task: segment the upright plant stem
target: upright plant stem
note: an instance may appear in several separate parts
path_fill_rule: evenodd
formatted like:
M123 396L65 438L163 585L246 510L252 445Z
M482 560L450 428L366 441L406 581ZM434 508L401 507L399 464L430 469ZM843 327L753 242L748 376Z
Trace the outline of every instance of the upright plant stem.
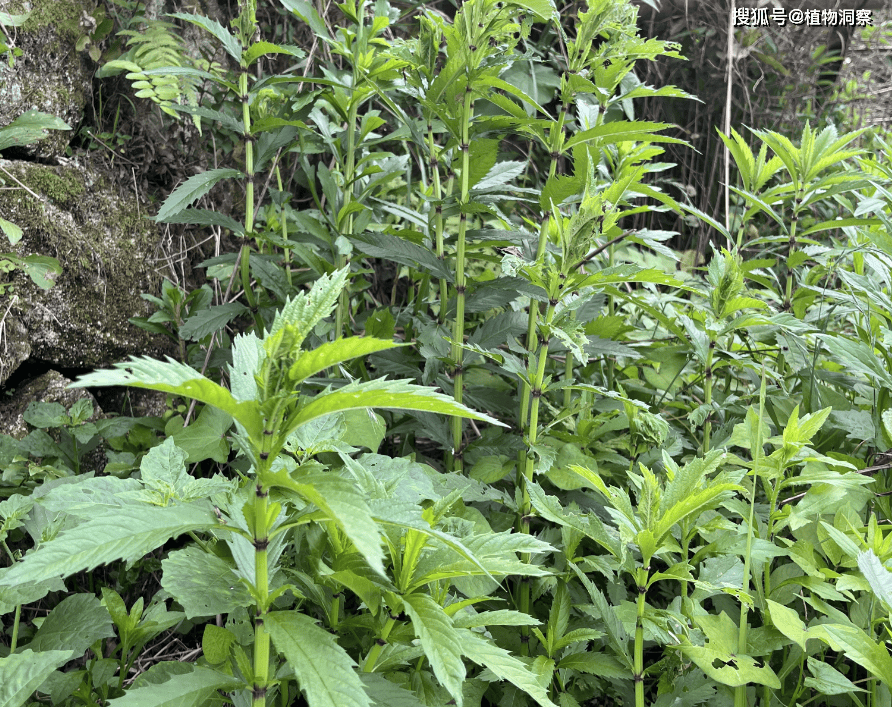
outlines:
M522 503L519 516L520 531L528 535L530 531L531 502L527 485L532 480L534 471L534 458L533 447L537 442L539 406L548 355L549 339L544 339L539 348L536 360L537 364L535 375L531 377L531 396L532 400L529 423L529 448L523 461L522 474L518 474L518 481L521 487ZM520 587L519 610L529 615L530 609L530 586L528 581L522 581ZM521 653L525 656L529 655L529 626L521 626L522 638ZM549 327L554 317L555 305L550 303L546 312L544 323L545 327ZM522 557L524 562L529 562L530 556L526 553Z
M551 156L549 167L548 179L552 179L556 173L558 159L565 139L564 126L568 112L568 104L564 102L557 121L550 132L550 141L549 148ZM537 342L536 334L539 311L538 305L535 300L531 300L528 318L528 323L526 343L527 349L531 354L536 350ZM529 383L523 382L521 390L521 402L519 412L519 426L522 435L528 435L528 421L531 389ZM547 246L551 211L547 210L543 217L540 226L537 245L536 262L540 263L544 258ZM521 451L518 455L518 477L524 473L526 458L525 452Z
M393 616L389 616L387 621L384 626L379 635L379 639L373 644L363 664L363 672L372 672L381 653L386 644L387 639L397 620Z
M645 702L644 693L644 670L643 647L644 640L643 629L643 622L646 605L645 597L648 578L648 568L642 567L636 571L636 581L638 593L636 607L636 618L635 639L633 661L633 678L635 685L635 699L636 707L644 707Z
M472 94L469 82L464 95L461 141L462 160L461 179L461 190L459 202L461 209L456 248L455 280L456 284L456 313L453 329L452 359L454 363L454 397L456 402L463 403L463 351L466 277L465 272L465 242L467 226L467 214L463 208L469 201L469 170L470 166L469 151L469 135L472 112ZM463 467L463 419L456 416L452 418L453 454L453 469L460 472Z
M755 518L755 510L759 465L762 454L762 420L764 419L766 390L766 382L765 371L763 366L760 394L757 437L753 452L753 480L751 490L751 501L749 513L745 556L744 561L743 582L742 591L748 594L750 587L751 559ZM747 604L742 601L739 621L738 652L742 655L746 655L748 620ZM735 687L735 707L748 707L746 701L746 685Z
M268 458L258 470L255 489L254 512L255 582L258 599L255 620L254 651L254 679L252 703L253 707L265 707L269 679L270 637L264 626L264 618L268 610L266 603L269 594L268 549L269 540L268 513L268 491L260 480L270 467Z
M289 288L292 286L291 259L291 249L285 246L284 251L284 257L285 271ZM282 237L284 242L289 243L288 238L287 217L284 203L283 203L280 216ZM276 165L276 170L277 186L280 193L283 192L283 185L280 170L278 165Z
M438 148L434 140L433 127L429 116L427 127L428 134L429 162L433 192L432 196L436 203L435 210L434 228L436 255L441 262L445 261L444 230L442 207L443 190L440 177ZM439 278L439 294L440 304L438 318L439 323L445 322L446 307L448 300L448 285L446 279Z
M714 356L715 342L711 337L707 353L706 364L704 374L704 402L706 406L711 407L712 403L713 383L713 371L712 369ZM704 423L703 432L702 455L706 455L710 450L710 441L712 425L711 418L711 410L709 410L706 419Z
M343 230L344 235L348 236L353 235L353 214L346 211L353 200L355 184L355 148L356 126L359 104L359 98L354 95L350 104L347 123L347 146L344 169L345 187L343 194L343 209L347 213L345 226ZM350 301L349 287L345 287L340 294L336 312L335 338L342 337L349 313ZM347 256L338 254L338 269L347 266ZM354 67L354 91L356 87L357 73Z
M246 184L245 211L245 233L249 236L253 231L254 209L254 170L253 137L251 133L251 125L250 110L248 100L248 71L247 66L243 66L239 78L239 95L242 105L243 126L245 145L245 162ZM239 256L241 280L244 294L249 306L258 332L262 332L264 327L263 321L259 314L256 297L251 284L250 269L250 247L246 242L241 248Z

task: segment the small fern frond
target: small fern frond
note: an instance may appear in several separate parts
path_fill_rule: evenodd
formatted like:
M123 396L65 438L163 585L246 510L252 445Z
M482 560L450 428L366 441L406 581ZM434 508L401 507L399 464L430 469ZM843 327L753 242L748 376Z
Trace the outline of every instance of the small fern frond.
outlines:
M119 34L127 38L128 51L119 59L106 63L100 75L113 75L127 70L126 77L131 81L137 97L149 99L158 104L162 111L174 117L180 117L173 105L198 105L199 77L182 71L168 72L160 71L169 67L179 69L195 69L205 72L214 72L222 70L220 66L199 58L194 58L187 53L185 43L178 33L179 29L173 23L158 19L144 21L140 30L122 30ZM197 116L193 116L196 126L200 128Z

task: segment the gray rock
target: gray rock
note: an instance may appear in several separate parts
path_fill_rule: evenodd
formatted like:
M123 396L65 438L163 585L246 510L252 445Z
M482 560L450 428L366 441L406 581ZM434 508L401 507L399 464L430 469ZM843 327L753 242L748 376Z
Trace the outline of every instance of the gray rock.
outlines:
M31 349L27 330L18 318L11 314L11 301L6 301L3 310L3 315L0 321L0 384L30 356ZM0 298L0 305L4 304L4 298ZM5 300L11 300L7 296Z
M22 438L30 431L24 419L24 414L31 402L41 402L60 403L68 410L78 399L90 399L94 407L94 420L102 412L93 396L85 389L66 389L72 381L56 371L48 371L16 391L13 397L7 400L0 400L0 433L7 434L18 439Z
M75 129L82 120L86 102L91 92L91 71L89 58L86 53L76 51L75 45L79 38L87 32L79 26L84 13L91 11L94 4L87 0L30 0L30 18L21 27L11 28L17 46L23 53L11 68L6 61L0 62L0 126L6 125L26 111L33 109L56 116ZM72 135L70 131L50 131L49 135L38 143L20 149L24 157L46 159L63 155ZM1 4L4 11L13 14L24 14L27 4L21 0L4 0Z
M130 317L148 315L152 310L140 294L157 292L161 286L153 260L160 237L155 226L145 218L132 194L120 195L105 176L92 165L70 161L67 165L55 167L25 162L0 160L0 176L8 187L0 191L0 214L23 229L22 239L12 250L16 256L40 255L58 258L63 270L54 287L43 291L22 271L14 271L13 291L0 298L1 308L20 323L12 340L7 330L7 353L0 375L0 386L27 355L62 368L92 368L106 366L131 354L160 355L171 351L168 342L128 323Z

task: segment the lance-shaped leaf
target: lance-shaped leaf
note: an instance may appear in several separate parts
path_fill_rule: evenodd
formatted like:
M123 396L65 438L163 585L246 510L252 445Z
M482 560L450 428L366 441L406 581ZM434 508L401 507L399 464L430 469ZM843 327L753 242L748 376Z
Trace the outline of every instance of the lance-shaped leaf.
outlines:
M510 682L516 687L526 693L542 707L557 707L550 699L546 691L539 682L538 677L523 663L504 649L484 639L479 634L461 628L458 632L464 654L471 660L479 665L487 668L500 679Z
M236 62L240 62L242 58L242 50L238 39L229 32L225 27L215 20L200 15L187 13L170 13L168 16L186 21L203 28L219 40L226 51Z
M466 675L465 667L461 657L462 653L462 641L457 630L453 625L452 620L439 605L427 594L416 593L403 596L404 606L412 621L413 628L422 645L436 677L456 701L458 707L462 706L462 684Z
M360 678L375 707L425 707L414 693L395 684L377 673L361 673Z
M853 624L849 625L835 623L812 626L809 630L809 638L813 635L825 641L835 650L844 653L846 657L863 667L886 684L892 684L892 659L884 643L877 643L861 628Z
M413 576L412 588L423 586L437 580L466 576L483 576L500 577L509 575L542 576L550 574L547 568L517 559L513 553L529 554L555 551L550 545L528 535L519 533L504 532L462 538L462 544L475 559L471 561L463 557L462 553L448 546L430 553L419 561Z
M56 577L63 577L118 560L137 560L161 546L168 540L190 531L221 528L207 504L198 505L182 505L163 507L136 505L113 509L61 533L58 537L28 554L0 578L0 585L15 585L22 582L37 582Z
M229 229L234 235L241 236L244 234L244 225L239 223L229 216L211 210L195 208L187 208L175 214L170 215L165 219L165 223L178 224L191 224L211 226L219 226ZM175 106L176 109L183 108L182 106Z
M684 141L679 139L657 134L657 132L671 126L669 124L652 122L638 121L631 122L623 121L613 121L579 132L567 140L563 149L568 150L578 144L594 141L601 145L635 141L652 142L683 143Z
M307 378L321 371L344 361L401 346L407 345L383 339L367 337L348 337L324 343L312 350L302 353L298 359L291 367L289 371L289 380L295 384L301 383Z
M610 645L619 661L630 671L634 670L632 660L628 650L628 636L613 607L611 607L604 596L591 580L582 572L575 563L570 563L569 566L580 580L587 591L592 602L593 614L598 616L604 623Z
M219 331L228 325L231 321L239 316L249 311L245 306L237 302L232 302L225 304L211 307L201 311L188 318L179 329L179 336L185 340L199 341L208 335Z
M601 520L593 514L575 514L562 507L559 500L555 497L547 495L541 487L533 482L527 484L532 506L543 518L557 524L575 529L596 542L606 549L615 557L620 557L622 553L619 539L608 534ZM575 470L575 466L571 466L570 470Z
M885 567L881 561L871 549L866 552L859 553L858 558L858 566L864 575L873 591L888 607L892 608L892 573Z
M311 3L309 3L304 0L281 0L282 5L299 17L310 26L315 36L329 44L333 42L327 26Z
M192 666L190 671L172 675L166 682L145 684L129 691L123 696L108 702L109 707L195 707L206 704L211 696L218 690L231 690L243 685L242 681L230 675L206 668Z
M159 222L164 222L167 218L175 215L184 210L210 191L212 187L220 181L227 178L242 178L242 173L237 170L229 168L221 168L203 172L188 179L176 188L166 199L155 218Z
M369 707L370 701L354 668L356 664L343 648L339 646L335 637L319 626L308 616L295 611L280 611L267 614L264 624L276 647L284 656L294 670L309 707Z
M653 529L654 536L658 543L667 535L673 526L689 516L697 515L720 504L722 500L732 495L734 491L743 491L742 487L735 484L725 483L710 486L690 495L666 510Z
M420 411L438 413L479 420L503 427L507 426L485 414L475 412L451 398L430 388L416 385L408 379L390 380L376 380L351 384L332 392L320 394L305 405L289 420L284 433L285 437L302 425L317 417L345 410L367 408L384 408Z
M424 269L436 276L452 283L454 277L452 271L429 249L409 240L389 234L367 231L359 234L351 235L350 239L360 251L374 257L383 257L401 264L417 269Z
M251 436L259 439L262 434L262 421L257 404L252 401L238 402L228 390L208 379L189 366L168 357L166 362L146 357L131 357L129 361L115 364L113 369L100 370L81 376L68 387L126 386L156 390L183 396L211 405L229 414L243 425Z

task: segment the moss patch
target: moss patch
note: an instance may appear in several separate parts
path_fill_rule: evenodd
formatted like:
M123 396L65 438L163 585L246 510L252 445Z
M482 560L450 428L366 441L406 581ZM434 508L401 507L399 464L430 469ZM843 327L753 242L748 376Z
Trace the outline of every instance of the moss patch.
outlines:
M62 36L71 41L75 41L84 32L79 25L82 11L91 9L83 0L31 0L31 13L28 19L22 26L24 32L34 32L48 26L53 28ZM21 13L25 10L24 4L18 0L13 0L11 4L14 14Z
M26 169L26 179L22 181L34 191L47 197L60 207L66 208L75 206L81 199L86 192L83 182L72 172L51 170L33 164Z

